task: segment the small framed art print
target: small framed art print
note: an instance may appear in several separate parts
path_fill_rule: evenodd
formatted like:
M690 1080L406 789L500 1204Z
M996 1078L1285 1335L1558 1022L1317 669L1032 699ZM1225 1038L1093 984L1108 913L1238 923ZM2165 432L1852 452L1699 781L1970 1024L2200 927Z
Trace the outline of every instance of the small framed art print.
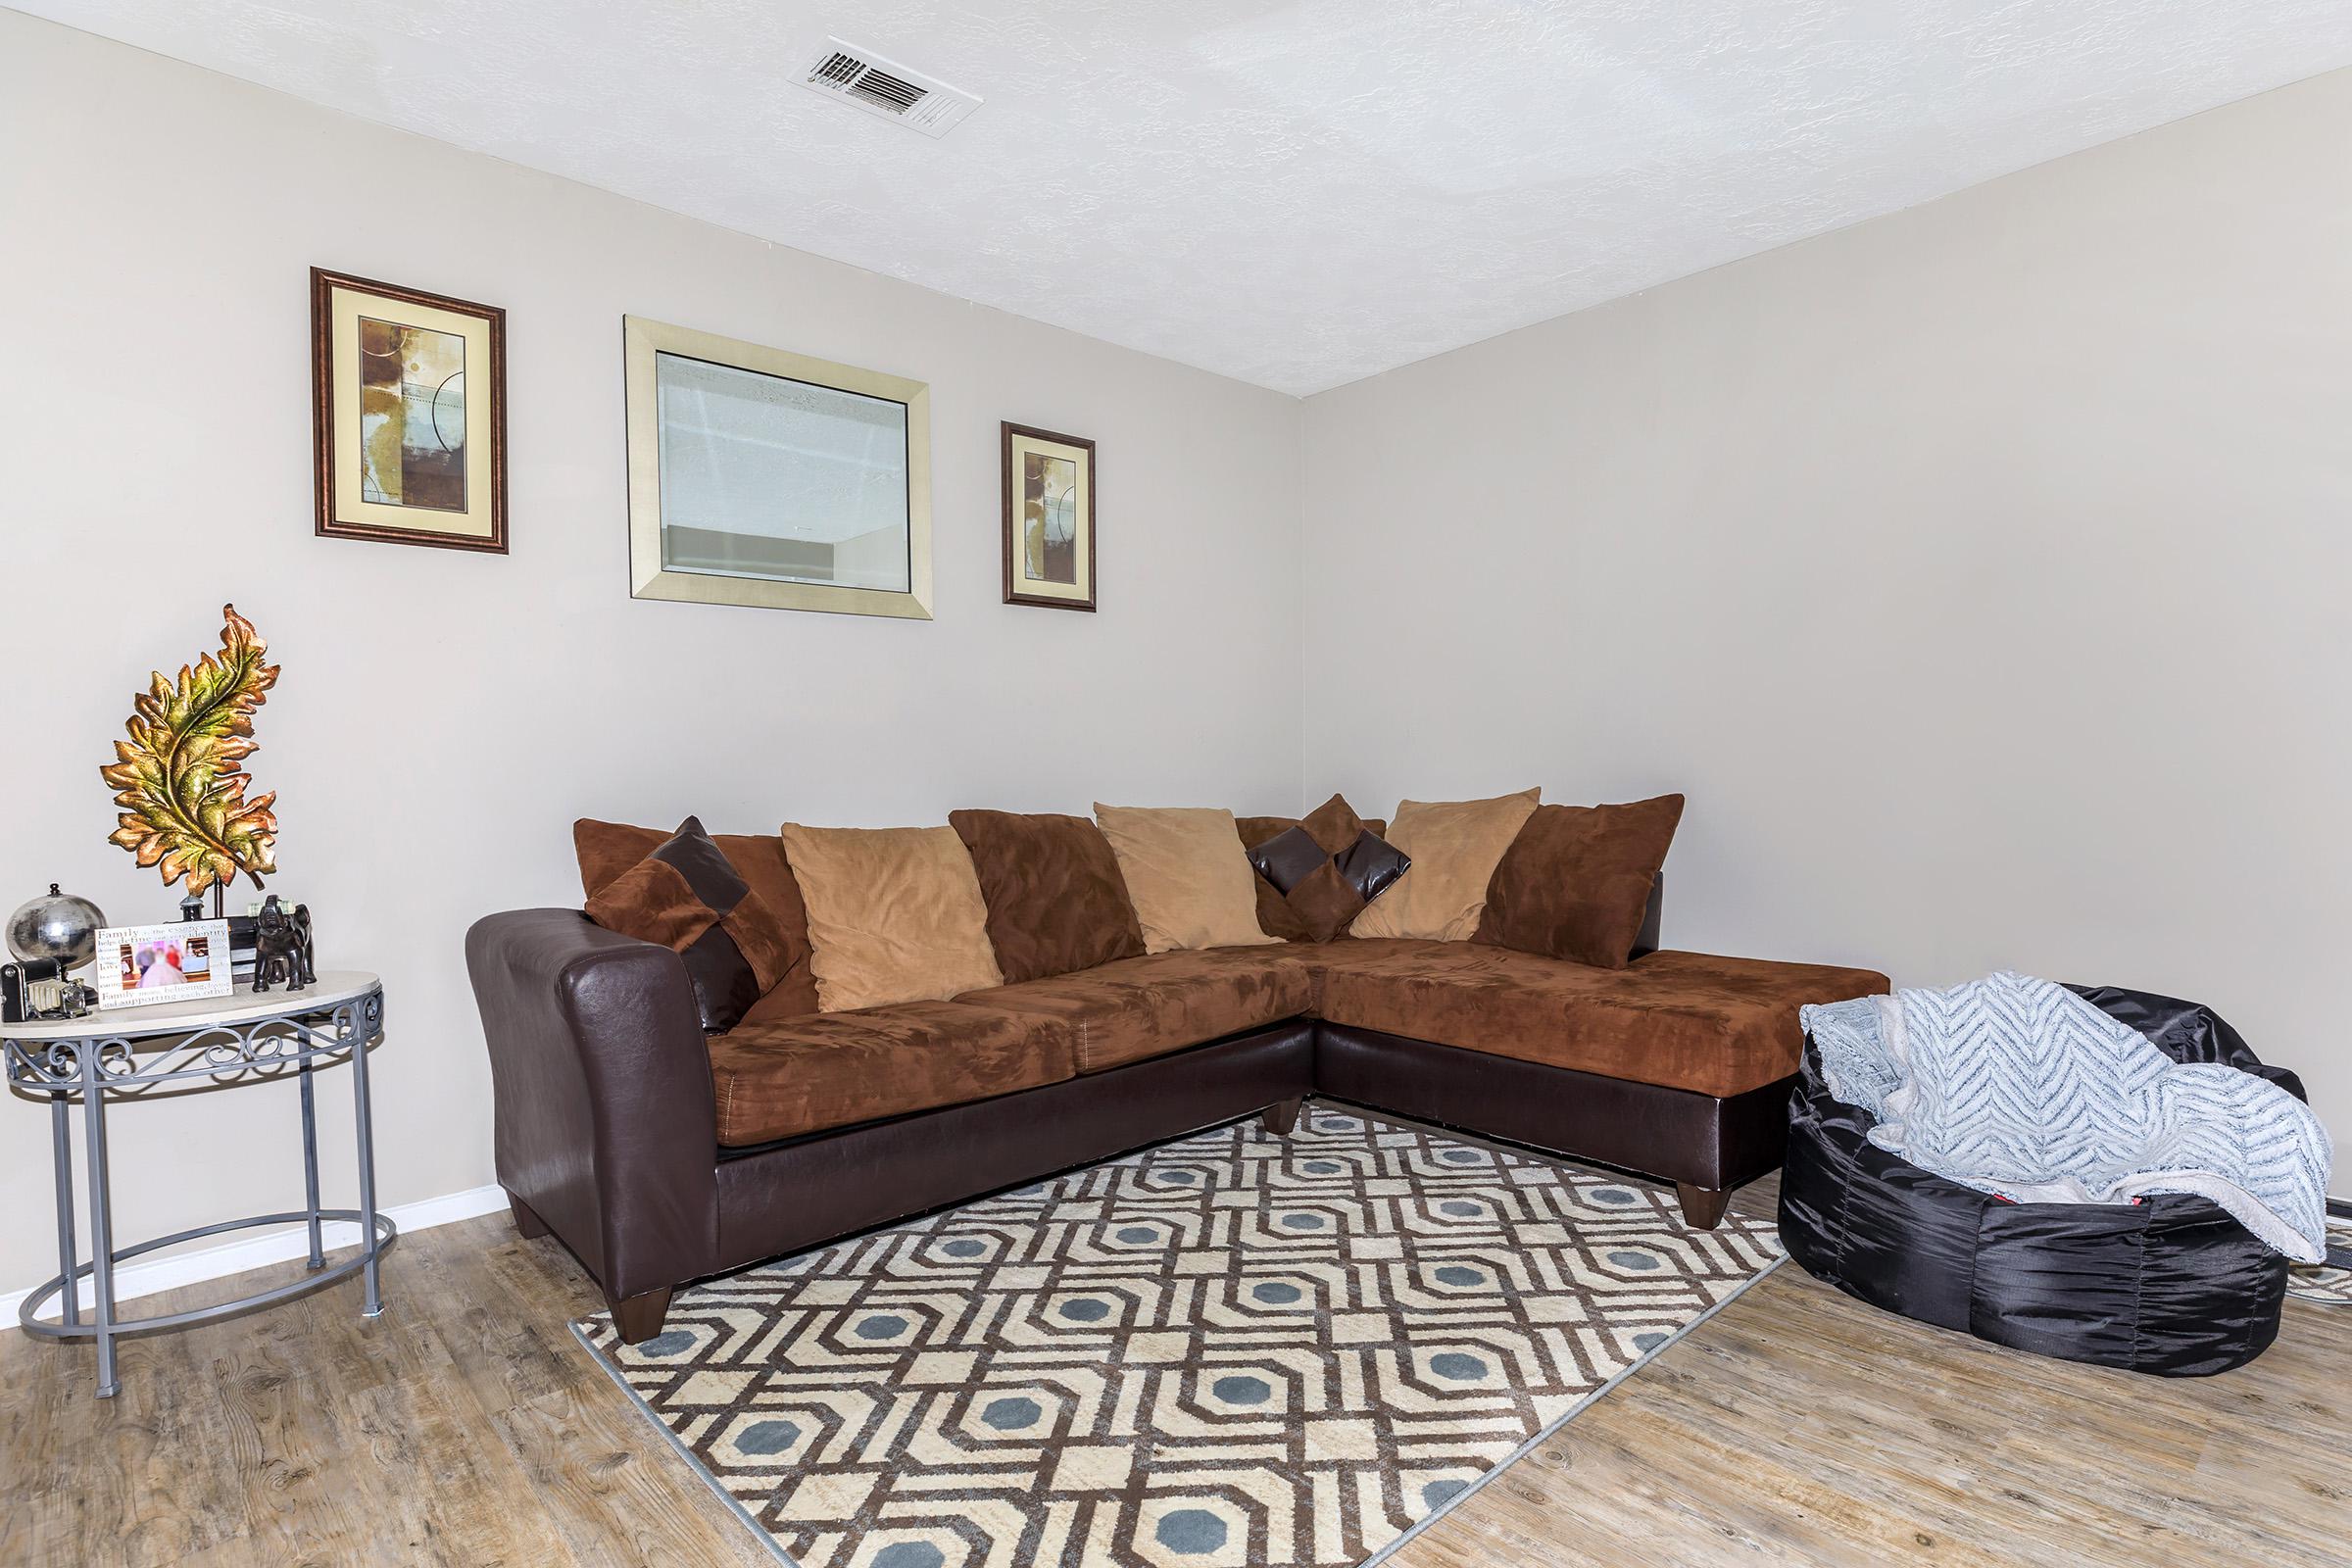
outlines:
M506 554L507 511L504 309L312 269L313 383L317 535Z
M1003 518L1004 603L1092 612L1096 611L1096 449L1092 440L1003 421Z
M234 989L228 921L211 920L101 929L98 933L93 978L103 1009L227 997Z

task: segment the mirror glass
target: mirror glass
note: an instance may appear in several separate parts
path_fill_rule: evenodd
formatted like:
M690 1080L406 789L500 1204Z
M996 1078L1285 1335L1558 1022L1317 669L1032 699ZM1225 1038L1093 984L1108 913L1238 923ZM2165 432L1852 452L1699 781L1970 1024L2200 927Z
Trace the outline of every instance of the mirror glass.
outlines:
M655 356L659 429L662 566L673 571L904 592L910 589L907 405L898 402L662 351Z

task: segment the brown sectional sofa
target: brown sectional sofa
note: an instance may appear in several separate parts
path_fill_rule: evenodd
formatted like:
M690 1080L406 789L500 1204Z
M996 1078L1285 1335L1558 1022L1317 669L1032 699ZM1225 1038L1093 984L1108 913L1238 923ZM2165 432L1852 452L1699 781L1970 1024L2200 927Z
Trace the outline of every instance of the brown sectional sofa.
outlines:
M774 992L728 1033L706 1038L679 954L602 929L571 908L508 911L477 922L466 944L494 1071L497 1171L526 1235L553 1230L604 1288L627 1338L658 1334L674 1286L1257 1111L1285 1133L1309 1095L1497 1136L1673 1181L1692 1223L1713 1226L1731 1190L1780 1164L1790 1082L1802 1053L1796 1008L1887 988L1873 971L1655 951L1655 894L1644 947L1626 968L1604 969L1470 942L1356 939L1166 952L931 1001L829 1013ZM774 841L735 836L718 841L771 903L799 899Z

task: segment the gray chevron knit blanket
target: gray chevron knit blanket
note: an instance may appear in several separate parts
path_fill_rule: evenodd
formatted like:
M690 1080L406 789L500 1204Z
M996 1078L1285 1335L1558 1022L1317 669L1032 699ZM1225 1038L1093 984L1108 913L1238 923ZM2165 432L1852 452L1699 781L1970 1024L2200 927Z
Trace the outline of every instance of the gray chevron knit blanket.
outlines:
M2218 1063L2176 1063L2141 1035L2061 985L2004 971L1945 990L1913 990L1800 1009L1802 1025L1818 1048L1830 1093L1878 1118L1868 1137L1881 1148L1938 1175L2017 1201L2126 1202L2142 1194L2190 1193L2212 1199L2272 1249L2304 1263L2326 1256L2325 1212L2331 1154L2328 1133L2307 1105L2270 1082Z

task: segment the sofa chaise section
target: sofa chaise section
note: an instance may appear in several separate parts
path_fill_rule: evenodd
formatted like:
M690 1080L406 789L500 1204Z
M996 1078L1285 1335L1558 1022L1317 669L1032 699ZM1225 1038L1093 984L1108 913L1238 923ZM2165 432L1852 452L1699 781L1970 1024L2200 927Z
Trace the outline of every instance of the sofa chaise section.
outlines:
M1722 1098L1780 1083L1796 1073L1804 1051L1796 1010L1805 1004L1883 992L1887 979L1871 970L1663 951L1647 952L1617 970L1568 962L1480 943L1381 940L1333 944L1317 953L1321 975L1319 1014L1324 1022L1554 1067Z

